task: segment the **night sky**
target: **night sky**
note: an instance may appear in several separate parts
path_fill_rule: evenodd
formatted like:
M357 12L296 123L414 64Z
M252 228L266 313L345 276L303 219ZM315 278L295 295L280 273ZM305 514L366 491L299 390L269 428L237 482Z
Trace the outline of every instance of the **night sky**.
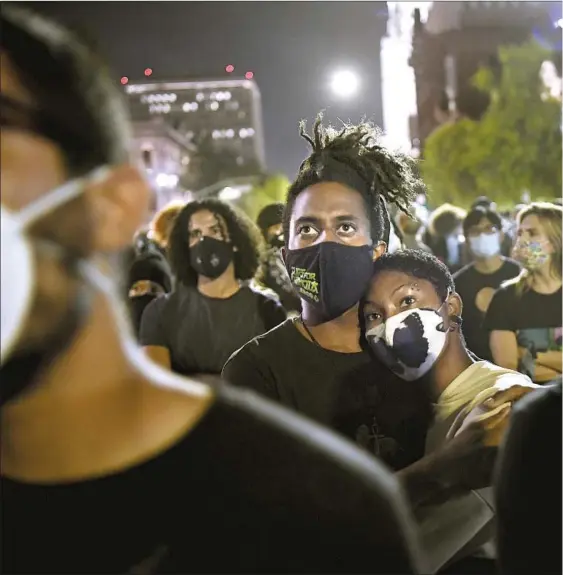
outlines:
M385 2L298 2L33 2L26 5L80 29L96 42L115 73L117 82L124 75L133 80L143 80L143 70L148 67L154 70L152 80L188 77L202 78L227 77L224 69L227 64L234 64L241 77L248 70L253 71L262 94L267 166L270 171L281 171L292 177L306 154L306 145L298 136L297 124L302 117L312 121L318 109L327 108L327 118L333 121L340 119L357 121L364 115L380 124L382 115L380 85L379 41L385 32ZM336 100L328 88L331 69L351 67L362 77L361 92L354 98L345 102Z

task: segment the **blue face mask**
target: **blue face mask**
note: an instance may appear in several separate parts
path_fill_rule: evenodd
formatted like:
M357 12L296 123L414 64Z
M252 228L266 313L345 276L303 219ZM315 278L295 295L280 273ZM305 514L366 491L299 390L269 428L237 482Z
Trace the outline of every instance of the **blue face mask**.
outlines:
M492 234L481 234L477 236L469 238L469 243L472 253L478 258L488 258L499 254L501 250L500 233L496 232Z

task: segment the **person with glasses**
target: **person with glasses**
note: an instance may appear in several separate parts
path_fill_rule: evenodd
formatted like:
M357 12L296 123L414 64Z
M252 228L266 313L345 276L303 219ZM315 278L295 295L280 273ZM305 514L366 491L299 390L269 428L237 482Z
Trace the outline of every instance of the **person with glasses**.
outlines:
M463 333L468 348L479 358L489 361L493 360L489 345L489 335L483 325L486 313L495 292L502 283L517 276L521 271L518 263L502 255L502 246L504 238L501 219L498 213L491 208L478 205L467 214L463 222L463 230L473 261L455 274L454 279L457 292L464 303L464 318Z

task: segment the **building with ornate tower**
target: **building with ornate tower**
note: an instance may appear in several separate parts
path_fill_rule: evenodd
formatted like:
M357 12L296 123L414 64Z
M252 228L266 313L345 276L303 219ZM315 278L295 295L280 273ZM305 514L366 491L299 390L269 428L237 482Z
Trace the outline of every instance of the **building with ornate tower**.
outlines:
M451 118L460 115L478 119L488 106L487 98L471 85L471 79L481 65L498 66L497 54L499 46L524 42L532 36L539 38L551 38L561 17L561 2L491 1L460 1L455 2L433 2L425 22L419 10L415 11L410 64L414 71L416 90L416 116L411 122L411 141L423 151L425 140L436 127ZM558 47L560 51L560 29Z

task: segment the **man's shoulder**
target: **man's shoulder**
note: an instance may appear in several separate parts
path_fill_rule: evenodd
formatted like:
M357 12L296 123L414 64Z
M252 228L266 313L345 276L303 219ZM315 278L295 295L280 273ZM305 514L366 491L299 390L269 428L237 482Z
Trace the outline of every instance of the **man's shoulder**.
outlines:
M278 355L284 349L288 342L293 339L295 335L299 335L294 325L294 321L291 317L269 331L252 339L233 354L227 363L238 357L245 356L259 356L266 355L269 357L272 353Z

